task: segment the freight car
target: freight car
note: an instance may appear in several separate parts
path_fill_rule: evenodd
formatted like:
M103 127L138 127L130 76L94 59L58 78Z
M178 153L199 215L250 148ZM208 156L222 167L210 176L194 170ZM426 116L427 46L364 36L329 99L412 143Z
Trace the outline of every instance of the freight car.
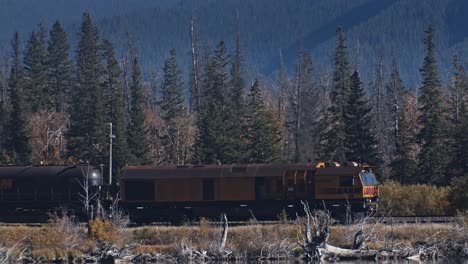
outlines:
M301 199L307 201L311 207L320 208L325 207L340 217L346 212L357 214L366 214L377 210L378 192L378 184L371 167L350 162L341 167L339 163L321 163L314 165L308 164L247 164L194 166L128 166L123 168L120 180L121 204L129 213L134 222L147 222L163 220L194 219L201 217L216 218L222 213L226 213L230 219L244 220L254 217L259 220L274 219L284 210L291 216L302 213Z
M81 194L85 193L83 187L87 187L90 193L97 191L103 180L100 171L90 166L84 165L74 165L70 166L0 166L0 222L43 222L49 220L49 214L60 208L66 208L78 216L82 216L84 214Z

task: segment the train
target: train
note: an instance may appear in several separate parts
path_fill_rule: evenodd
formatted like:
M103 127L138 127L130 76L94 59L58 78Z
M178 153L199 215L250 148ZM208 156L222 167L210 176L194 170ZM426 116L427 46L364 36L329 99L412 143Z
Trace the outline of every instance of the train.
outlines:
M311 208L330 210L338 218L350 213L355 216L371 214L377 210L379 189L373 166L351 162L341 164L334 162L320 162L315 164L242 164L163 166L126 166L121 169L121 174L115 186L105 186L102 174L98 169L85 165L62 166L38 166L20 167L8 166L0 167L0 221L7 219L22 219L28 213L35 215L51 211L59 206L71 208L78 213L83 206L83 184L86 180L89 188L96 192L105 191L119 192L121 209L128 214L133 223L147 223L163 221L177 222L194 219L206 218L215 219L224 213L231 219L240 221L254 218L258 220L276 220L280 214L285 213L291 217L303 214L303 207L300 201L307 201ZM100 195L100 197L116 197L113 195Z
M58 210L66 210L75 215L82 218L85 213L83 204L87 191L89 199L93 193L97 193L103 184L103 178L100 170L88 165L61 165L57 166L41 165L35 166L0 166L0 222L45 222Z

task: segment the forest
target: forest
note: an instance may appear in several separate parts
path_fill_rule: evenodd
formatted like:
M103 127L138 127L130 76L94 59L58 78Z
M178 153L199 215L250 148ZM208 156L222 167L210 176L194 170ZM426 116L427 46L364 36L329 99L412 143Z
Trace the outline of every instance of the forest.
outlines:
M113 42L100 35L100 29L89 13L85 12L80 25L76 50L71 50L70 36L78 32L67 32L58 20L49 28L39 21L23 46L18 31L11 38L9 55L0 62L0 163L21 165L77 163L108 164L109 137L113 138L113 170L116 176L123 165L176 164L274 163L279 162L354 161L377 166L380 180L391 179L404 184L423 183L447 185L454 180L467 182L468 164L468 79L462 59L453 53L450 80L445 86L441 77L435 39L439 28L431 24L426 25L422 42L426 50L419 69L421 83L416 90L404 87L399 67L400 52L393 49L390 64L382 59L377 62L372 88L367 90L363 84L359 62L353 61L345 30L339 26L329 34L335 34L334 53L329 63L330 72L318 74L308 49L300 46L292 69L288 69L281 55L275 80L270 82L262 75L251 71L242 44L242 33L238 16L234 38L230 43L220 39L216 46L203 45L197 20L191 19L187 29L191 54L183 54L190 63L190 73L184 77L175 48L168 50L159 74L143 71L138 48L130 42L122 56L117 55ZM113 124L113 135L109 130L109 123Z

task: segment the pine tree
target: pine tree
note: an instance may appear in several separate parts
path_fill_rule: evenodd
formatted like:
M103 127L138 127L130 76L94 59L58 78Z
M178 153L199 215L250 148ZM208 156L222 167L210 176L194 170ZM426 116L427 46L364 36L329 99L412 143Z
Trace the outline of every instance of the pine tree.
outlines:
M458 56L454 56L453 61L453 72L452 83L449 89L449 105L451 129L451 152L450 176L461 176L468 172L468 81L466 73L463 67L458 60Z
M112 123L113 133L115 137L113 140L113 168L114 176L122 166L123 167L127 162L129 157L126 134L125 110L123 94L123 88L121 82L122 73L115 55L114 47L110 41L104 40L102 45L104 66L104 80L103 84L105 97L107 98L106 103L106 121Z
M373 165L380 165L380 157L378 151L378 142L375 133L375 125L372 116L371 110L372 110L366 97L366 93L363 88L361 82L358 72L356 70L351 77L350 93L347 99L347 104L345 110L344 125L345 123L345 142L346 158L351 161L356 161L360 163L369 163Z
M151 164L151 160L149 156L149 148L147 143L145 119L145 114L143 108L143 90L141 78L141 72L137 57L135 57L133 63L132 70L131 99L132 99L131 103L130 122L128 128L128 145L131 155L130 159L134 165L146 165Z
M281 148L280 144L281 140L281 133L278 121L273 112L267 110L262 97L262 92L260 89L258 81L256 79L250 89L249 96L247 120L248 127L247 128L247 137L248 143L247 148L248 162L257 163L265 163L278 162L281 158Z
M72 92L71 88L73 81L73 67L72 62L69 58L69 53L70 47L67 39L67 35L60 23L56 20L50 32L50 38L48 42L47 52L47 82L49 95L52 99L52 105L55 110L59 112L64 112L70 103L70 98L67 96Z
M102 71L100 63L99 44L99 38L97 28L93 24L89 14L85 13L83 17L77 55L77 72L76 85L72 94L72 101L70 115L70 127L68 135L68 152L69 156L77 160L89 162L93 164L98 164L102 163L106 160L104 154L106 150L108 130L104 117L104 95L102 89Z
M16 165L29 165L31 160L30 156L31 154L31 150L29 144L29 139L26 116L24 97L24 81L23 68L21 64L19 34L16 32L11 43L13 52L12 57L11 70L9 79L9 83L11 104L11 113L9 118L7 148L9 152L12 162Z
M404 98L409 96L405 92L397 65L395 56L392 61L392 68L390 80L387 86L387 99L388 109L390 109L390 119L391 129L389 130L390 138L389 142L392 142L392 153L390 163L390 178L398 181L404 184L410 183L413 179L417 164L413 157L415 141L414 140L415 135L412 131L409 117L408 116L411 111L407 111L409 106L408 101Z
M237 23L236 44L236 48L231 67L228 96L225 110L225 124L226 128L225 137L226 138L225 162L230 163L240 162L245 158L243 154L244 148L244 143L242 139L243 135L243 118L245 115L245 105L244 98L245 82L242 76L242 55L240 39L240 35L239 22Z
M333 85L330 94L331 105L328 110L323 122L326 122L327 126L322 135L321 134L319 159L324 160L332 160L340 162L346 162L345 143L345 124L344 120L345 116L345 109L349 95L350 79L350 70L347 49L345 43L345 39L344 30L340 27L336 31L337 35L335 57L334 59L335 65L333 76Z
M228 57L226 53L226 49L223 40L217 46L213 56L209 60L205 68L203 86L203 100L201 117L198 125L199 132L196 143L197 161L206 164L236 162L235 158L239 155L233 146L235 146L225 133L231 124L228 117L232 115L232 108L228 99L229 91L227 73L226 69L228 62Z
M420 71L423 78L422 86L420 88L419 100L421 115L419 121L422 127L421 131L418 135L418 139L421 144L421 150L419 154L419 173L421 181L432 183L448 183L445 174L449 160L448 150L449 146L446 129L448 127L441 83L437 67L437 63L435 55L435 46L434 42L435 30L434 26L430 25L426 31L426 37L424 42L426 46L426 54L424 60L423 66Z
M165 123L167 133L162 140L166 157L163 162L171 164L185 164L182 142L182 138L184 131L182 131L183 125L181 122L187 115L186 110L184 105L185 101L183 93L183 83L181 75L181 71L177 65L175 48L170 51L170 57L165 61L163 69L163 84L161 88L161 112L162 110L161 116Z
M8 58L5 56L0 58L0 163L8 163L7 150L5 149L5 145L7 141L8 137L8 131L7 127L8 125L9 105L9 101L10 94L9 96L8 79L8 69L9 71Z
M46 79L47 75L46 60L46 51L41 42L41 38L33 31L26 45L24 56L24 73L25 81L24 85L26 99L32 112L36 112L40 109L50 106L50 95L47 90Z

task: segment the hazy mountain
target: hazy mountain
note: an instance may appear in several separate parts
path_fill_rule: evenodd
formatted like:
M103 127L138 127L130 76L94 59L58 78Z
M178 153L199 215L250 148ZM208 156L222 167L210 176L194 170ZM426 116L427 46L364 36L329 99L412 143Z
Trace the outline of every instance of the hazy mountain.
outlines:
M48 27L56 19L60 19L67 29L74 45L76 45L77 28L83 11L88 10L92 13L100 26L102 36L108 38L118 46L118 54L121 54L130 36L138 49L145 69L160 71L160 66L172 47L176 48L182 64L187 66L189 59L189 21L192 16L197 17L202 41L212 47L221 39L226 40L228 48L233 48L236 25L236 13L239 13L241 35L245 61L250 67L249 73L256 72L269 76L275 72L279 63L279 50L283 50L284 60L292 72L299 47L303 47L312 53L315 67L321 71L331 68L335 29L339 24L346 29L349 50L354 64L358 64L367 85L371 80L379 51L388 63L392 49L398 57L403 78L408 86L416 86L419 82L419 69L422 63L424 29L430 22L437 26L437 46L442 76L447 81L452 56L454 52L459 52L462 59L466 58L468 50L468 33L464 26L468 24L468 0L427 0L423 1L405 0L250 0L176 0L110 0L104 1L82 0L1 0L0 5L0 49L5 50L14 31L18 29L24 39L42 18Z

